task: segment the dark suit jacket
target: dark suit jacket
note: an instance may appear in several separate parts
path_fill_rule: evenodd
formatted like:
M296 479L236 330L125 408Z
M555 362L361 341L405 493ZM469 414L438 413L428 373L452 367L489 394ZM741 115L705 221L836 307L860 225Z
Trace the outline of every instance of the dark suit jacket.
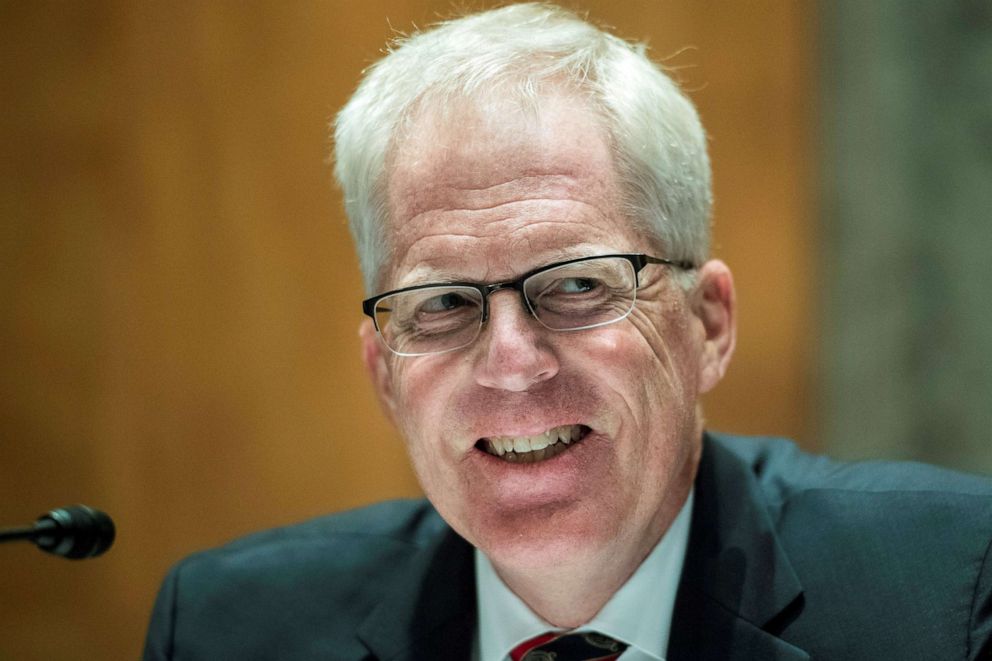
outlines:
M675 607L668 661L753 659L764 660L869 660L992 659L992 489L988 481L914 464L877 463L843 464L801 453L788 441L707 435L699 471L688 552ZM473 557L471 546L451 531L426 501L390 502L256 535L184 560L167 577L154 610L144 658L206 661L263 659L388 660L469 659L476 621Z

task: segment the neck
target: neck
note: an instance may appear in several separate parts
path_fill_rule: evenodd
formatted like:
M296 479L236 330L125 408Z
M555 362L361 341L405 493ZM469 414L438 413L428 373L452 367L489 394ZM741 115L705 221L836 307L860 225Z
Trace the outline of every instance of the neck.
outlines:
M547 568L535 576L496 568L497 572L510 589L518 596L541 618L554 626L568 629L575 628L590 621L603 607L634 571L625 567L624 572L614 571L602 572L603 567L597 563L571 563L566 566Z
M684 490L680 489L668 499L649 533L637 540L619 537L606 547L597 552L580 556L571 555L567 562L559 561L537 567L519 568L493 563L494 569L506 585L535 613L551 625L567 629L576 628L591 621L613 596L630 578L664 535L685 503L691 484L691 480Z

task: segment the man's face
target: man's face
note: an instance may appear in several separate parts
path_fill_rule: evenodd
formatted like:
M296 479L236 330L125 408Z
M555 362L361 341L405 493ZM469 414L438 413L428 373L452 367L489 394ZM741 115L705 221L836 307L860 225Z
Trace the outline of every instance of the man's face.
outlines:
M710 337L690 294L681 291L668 267L650 264L642 271L636 306L628 318L614 324L577 332L554 332L543 327L525 311L515 290L498 290L490 300L490 318L472 346L435 356L397 357L377 342L369 323L363 329L366 358L383 401L406 440L414 468L429 499L452 526L500 566L541 567L581 555L641 559L662 534L683 503L699 460L700 426L696 412L697 396L715 383ZM491 282L511 280L534 268L573 257L638 251L663 257L621 215L611 156L597 118L572 97L545 98L540 111L525 113L512 106L471 107L449 122L428 114L418 118L392 157L388 190L392 224L389 230L394 257L380 282L383 289L450 280ZM491 453L489 439L537 436L549 430L580 436L564 452L544 461L512 463Z

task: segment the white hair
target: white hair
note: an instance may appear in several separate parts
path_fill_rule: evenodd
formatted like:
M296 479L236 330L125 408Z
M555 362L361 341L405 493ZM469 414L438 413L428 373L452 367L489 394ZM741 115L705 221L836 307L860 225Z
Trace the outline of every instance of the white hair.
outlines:
M431 29L396 41L387 56L367 69L354 95L339 113L335 123L335 174L340 184L367 291L374 292L383 266L389 261L387 182L389 155L405 123L416 107L431 106L443 109L455 98L482 99L496 87L526 103L539 103L541 91L550 85L580 94L603 119L623 196L624 212L647 237L661 244L667 258L701 263L708 255L711 181L705 134L693 105L666 74L646 57L644 45L632 44L599 29L566 10L542 2L508 6L443 22Z

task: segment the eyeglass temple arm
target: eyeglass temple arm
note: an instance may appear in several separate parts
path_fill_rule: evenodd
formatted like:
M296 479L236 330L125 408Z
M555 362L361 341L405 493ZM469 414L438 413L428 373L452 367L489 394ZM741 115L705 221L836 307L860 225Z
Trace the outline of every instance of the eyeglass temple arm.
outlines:
M696 268L696 264L691 261L678 261L644 255L643 258L643 263L661 264L675 267L684 270L692 270Z

